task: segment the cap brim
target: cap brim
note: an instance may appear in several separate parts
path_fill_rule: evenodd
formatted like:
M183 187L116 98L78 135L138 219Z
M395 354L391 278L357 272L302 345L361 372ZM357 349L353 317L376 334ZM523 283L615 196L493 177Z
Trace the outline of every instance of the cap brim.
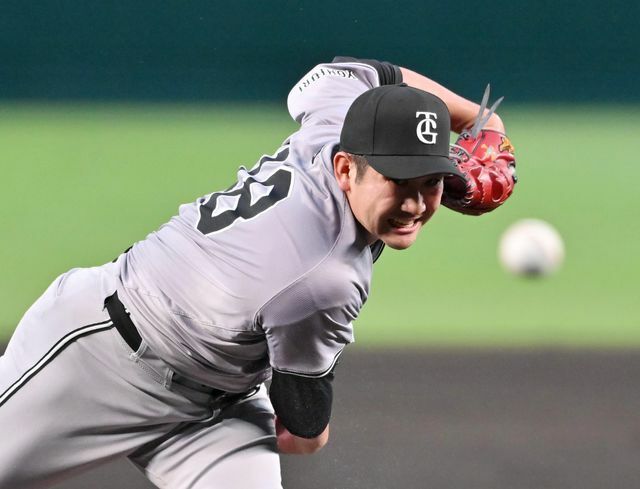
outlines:
M365 160L377 171L388 178L397 179L408 179L437 174L457 176L461 178L464 178L453 161L446 156L426 155L389 156L367 155Z

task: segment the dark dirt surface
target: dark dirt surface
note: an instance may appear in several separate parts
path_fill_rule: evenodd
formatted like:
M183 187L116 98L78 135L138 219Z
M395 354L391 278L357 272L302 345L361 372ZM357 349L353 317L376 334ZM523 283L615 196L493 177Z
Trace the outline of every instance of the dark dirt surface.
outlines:
M535 489L548 488L569 489L640 488L640 352L563 351L421 351L371 352L352 350L345 354L337 372L331 442L320 454L306 457L283 457L283 486L288 489L371 489L404 488ZM56 489L141 489L153 487L125 461L119 461L60 485Z

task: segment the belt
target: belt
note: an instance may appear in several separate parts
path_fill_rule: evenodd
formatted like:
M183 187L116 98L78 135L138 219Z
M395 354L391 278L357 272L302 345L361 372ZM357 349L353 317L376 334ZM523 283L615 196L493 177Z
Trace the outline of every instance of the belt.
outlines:
M117 292L106 298L104 303L108 313L116 329L128 345L134 352L139 350L142 343L142 339L128 312L118 297ZM258 391L259 387L252 388L248 391L240 393L233 393L211 387L192 380L174 371L171 380L172 384L178 384L207 394L215 398L217 402L231 403L249 397Z
M112 321L117 330L129 346L134 352L138 350L142 342L142 339L138 331L130 318L128 313L118 297L117 292L114 293L114 294L106 298L104 302L105 306Z

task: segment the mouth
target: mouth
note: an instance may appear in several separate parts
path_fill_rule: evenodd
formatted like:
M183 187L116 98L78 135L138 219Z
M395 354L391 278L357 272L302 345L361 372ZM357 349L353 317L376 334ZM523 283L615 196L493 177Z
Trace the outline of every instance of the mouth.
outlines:
M419 227L421 223L421 219L395 218L389 218L388 222L391 228L396 232L403 234L408 234L413 232Z

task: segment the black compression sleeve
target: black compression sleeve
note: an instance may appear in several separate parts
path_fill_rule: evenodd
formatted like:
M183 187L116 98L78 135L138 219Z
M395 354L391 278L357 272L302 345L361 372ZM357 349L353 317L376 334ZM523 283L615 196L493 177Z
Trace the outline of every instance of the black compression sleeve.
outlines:
M375 68L379 75L380 83L382 85L398 84L402 82L402 74L400 68L397 66L385 61L380 61L369 59L362 59L351 57L346 57L338 56L333 59L333 63L346 62L357 62L367 64Z
M279 372L274 370L269 394L276 414L284 426L291 434L304 438L315 438L323 432L329 423L333 396L332 388L333 372L319 378L310 378Z

